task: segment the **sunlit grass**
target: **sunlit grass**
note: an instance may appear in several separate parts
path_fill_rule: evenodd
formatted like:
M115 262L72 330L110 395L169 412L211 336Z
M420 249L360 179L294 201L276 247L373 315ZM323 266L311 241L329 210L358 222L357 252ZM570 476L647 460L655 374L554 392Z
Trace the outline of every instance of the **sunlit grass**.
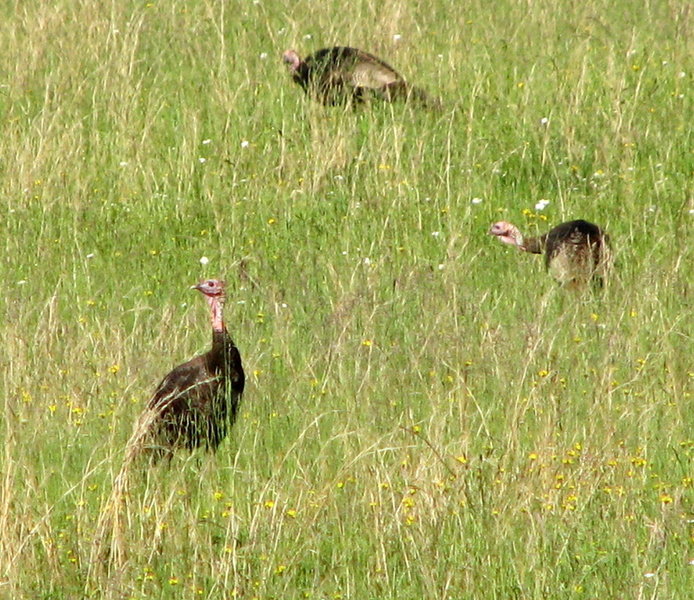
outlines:
M407 3L209 2L38 3L2 8L0 72L3 317L3 455L0 488L0 597L25 598L683 598L691 580L692 318L691 20L683 3L595 2L559 9L551 2L414 6ZM132 470L127 493L113 506L113 489L134 424L159 379L175 365L209 347L205 309L188 286L209 275L229 281L228 326L241 350L249 381L238 422L215 456L182 454L148 473ZM279 57L289 47L305 53L335 43L373 51L444 102L443 112L429 115L398 104L347 112L314 105L291 83ZM538 258L502 246L485 235L490 223L507 218L532 235L575 217L597 222L612 236L616 273L601 295L577 297L557 287ZM114 507L122 520L106 528Z

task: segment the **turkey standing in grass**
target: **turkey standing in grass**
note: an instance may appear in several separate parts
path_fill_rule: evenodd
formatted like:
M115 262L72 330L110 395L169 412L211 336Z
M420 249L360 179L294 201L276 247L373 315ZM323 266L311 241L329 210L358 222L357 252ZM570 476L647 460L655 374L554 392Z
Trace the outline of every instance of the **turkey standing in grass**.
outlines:
M327 106L344 105L349 103L358 104L371 97L376 97L389 102L396 100L413 100L425 107L435 109L440 108L439 102L431 98L421 89L408 84L398 72L385 62L373 55L355 48L338 46L319 50L302 61L295 50L288 50L283 53L283 59L289 66L294 81L301 86L308 95Z
M245 381L240 353L228 333L223 317L223 307L225 296L225 283L215 279L209 279L191 287L203 293L210 307L213 334L211 350L174 368L159 385L149 403L141 424L145 429L146 448L155 460L165 457L171 458L175 449L184 448L191 450L200 446L214 451L225 437L236 417Z
M513 245L526 252L545 255L545 267L559 283L568 287L579 289L585 286L591 279L601 286L611 263L611 254L608 236L596 225L583 220L574 220L559 225L540 237L524 238L517 227L505 221L494 223L489 230L489 234L498 237L502 242Z

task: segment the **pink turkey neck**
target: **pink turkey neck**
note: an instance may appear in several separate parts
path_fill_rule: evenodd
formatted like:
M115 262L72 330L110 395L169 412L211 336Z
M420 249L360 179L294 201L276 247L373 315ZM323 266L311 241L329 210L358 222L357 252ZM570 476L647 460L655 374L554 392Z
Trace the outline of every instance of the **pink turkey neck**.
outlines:
M205 295L210 308L212 325L213 331L218 332L222 332L226 331L226 328L223 317L224 295Z

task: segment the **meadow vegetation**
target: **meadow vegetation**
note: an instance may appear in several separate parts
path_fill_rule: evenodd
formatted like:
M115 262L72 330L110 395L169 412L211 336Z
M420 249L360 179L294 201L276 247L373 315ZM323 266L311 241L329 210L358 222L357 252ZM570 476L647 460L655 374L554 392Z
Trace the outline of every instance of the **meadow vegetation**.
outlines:
M466 2L217 0L121 1L57 0L53 2L4 2L0 7L0 176L2 268L0 598L208 599L682 599L692 582L692 454L694 157L692 147L694 49L691 6L679 0ZM208 348L211 336L204 303L189 286L210 275L228 280L227 322L249 375L240 419L215 456L181 453L170 463L134 475L115 527L101 527L134 423L160 378L175 365ZM287 47L305 53L337 43L372 51L443 101L440 113L380 104L353 111L316 106L290 81L279 57ZM601 294L569 295L544 272L541 258L520 253L485 235L491 222L504 218L535 234L574 217L596 222L610 232L616 255L616 272Z

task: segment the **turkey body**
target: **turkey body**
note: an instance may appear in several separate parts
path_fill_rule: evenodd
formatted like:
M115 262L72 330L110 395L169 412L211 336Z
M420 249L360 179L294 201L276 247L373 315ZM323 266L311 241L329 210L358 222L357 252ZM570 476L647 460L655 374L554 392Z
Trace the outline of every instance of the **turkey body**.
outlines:
M577 287L583 286L593 279L598 285L602 285L608 265L610 251L609 244L609 237L595 224L582 220L573 220L559 225L548 232L543 242L544 248L545 265L550 274L561 284Z
M214 451L225 437L236 418L244 387L245 380L240 353L229 335L226 331L213 333L213 345L211 350L176 367L161 381L147 407L158 414L153 440L159 453L168 454L176 448L194 449L199 446Z
M290 65L293 80L311 97L327 106L344 105L350 103L359 104L373 97L389 102L396 100L414 100L425 107L434 108L438 107L438 102L432 99L421 89L408 84L396 70L380 58L359 49L343 46L320 49L302 61L295 51L289 50L284 53L283 60Z
M560 224L545 234L537 237L524 238L517 227L504 221L496 223L491 227L489 233L498 237L502 242L513 245L526 252L537 254L544 254L545 265L550 274L561 284L573 288L581 288L591 281L601 286L611 266L612 257L609 237L598 225L579 219Z

